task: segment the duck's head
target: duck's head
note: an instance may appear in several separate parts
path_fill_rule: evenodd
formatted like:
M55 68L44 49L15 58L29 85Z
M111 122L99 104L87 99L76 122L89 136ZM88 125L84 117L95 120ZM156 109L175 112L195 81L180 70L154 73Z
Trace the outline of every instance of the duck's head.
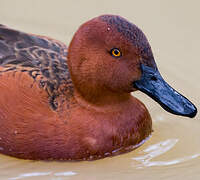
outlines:
M123 94L128 94L133 91L140 90L148 95L156 101L166 110L171 113L184 116L193 117L196 115L197 111L196 107L188 100L183 96L169 86L162 78L157 68L152 51L147 39L142 31L136 26L120 16L110 15L103 15L89 21L82 25L75 34L69 46L68 62L72 79L76 90L86 99L92 101L107 95L112 96L114 95L119 96Z

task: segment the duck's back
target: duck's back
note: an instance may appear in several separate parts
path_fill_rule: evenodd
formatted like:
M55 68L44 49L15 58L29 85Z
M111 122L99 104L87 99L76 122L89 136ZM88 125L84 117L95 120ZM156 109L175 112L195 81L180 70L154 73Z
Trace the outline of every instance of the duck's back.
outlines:
M0 81L5 84L9 90L15 91L19 88L23 91L22 87L26 88L27 85L30 88L29 91L38 91L36 92L44 95L48 100L49 105L51 109L56 110L57 106L56 98L65 92L69 96L73 93L73 88L70 76L67 65L67 49L66 45L60 42L46 37L29 34L10 29L6 26L0 25ZM13 86L14 82L12 81L17 81L19 87ZM0 97L0 101L3 101L2 97ZM1 90L2 85L0 85Z
M51 146L53 150L55 145L52 145L52 140L55 144L59 141L62 145L64 141L62 137L63 132L62 128L56 128L63 125L65 119L60 117L65 115L63 112L64 106L70 101L73 96L73 87L67 64L67 48L63 43L46 37L29 34L10 29L6 26L0 25L0 152L6 154L23 158L38 159L41 150L48 156L49 152L48 147ZM53 141L52 138L59 139Z

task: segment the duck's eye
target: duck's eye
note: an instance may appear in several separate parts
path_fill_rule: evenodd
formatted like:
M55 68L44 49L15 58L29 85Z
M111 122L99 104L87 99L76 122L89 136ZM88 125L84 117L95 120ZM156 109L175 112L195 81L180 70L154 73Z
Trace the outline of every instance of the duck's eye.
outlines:
M120 50L116 48L113 48L113 50L112 48L110 52L113 57L120 57L122 54Z

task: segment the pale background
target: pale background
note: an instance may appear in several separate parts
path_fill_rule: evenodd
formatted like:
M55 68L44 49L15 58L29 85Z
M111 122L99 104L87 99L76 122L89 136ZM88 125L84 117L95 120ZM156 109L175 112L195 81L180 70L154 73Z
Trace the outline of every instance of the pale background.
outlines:
M153 0L149 1L141 0L66 0L0 0L0 23L22 31L49 36L62 41L68 44L77 28L86 21L96 16L103 14L117 14L126 18L141 28L147 36L152 47L157 64L164 78L176 89L185 95L199 107L200 97L200 37L200 1L196 0ZM157 104L145 95L139 92L135 95L142 100L147 106L152 116L153 120L154 133L148 142L135 151L115 157L91 162L81 162L75 163L59 162L26 161L9 157L4 155L0 155L0 180L14 180L20 179L31 180L35 179L40 180L120 180L130 180L134 179L141 180L147 179L154 180L166 179L175 180L200 180L200 119L199 114L193 119L185 118L169 114L161 109Z

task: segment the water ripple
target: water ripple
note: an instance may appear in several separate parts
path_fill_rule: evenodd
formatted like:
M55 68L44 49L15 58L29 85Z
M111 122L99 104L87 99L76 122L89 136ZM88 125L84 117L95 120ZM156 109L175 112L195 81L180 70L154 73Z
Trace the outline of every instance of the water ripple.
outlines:
M28 173L20 174L19 176L15 177L9 178L9 180L14 180L27 178L31 177L42 176L50 175L52 173L50 172L31 172L33 173Z
M178 139L167 139L167 140L159 142L159 143L152 145L146 148L143 152L148 153L142 156L132 158L132 159L137 161L140 163L137 168L147 167L154 166L165 166L177 164L183 162L196 158L200 156L200 154L195 154L190 156L182 157L184 158L179 158L167 161L152 161L153 159L154 158L159 156L165 153L174 147L178 141Z
M11 180L23 179L27 178L27 179L31 177L36 177L52 175L57 177L66 176L72 176L78 174L72 171L67 171L65 172L59 172L55 173L49 172L36 172L28 173L20 174L19 176L10 178L8 179Z

